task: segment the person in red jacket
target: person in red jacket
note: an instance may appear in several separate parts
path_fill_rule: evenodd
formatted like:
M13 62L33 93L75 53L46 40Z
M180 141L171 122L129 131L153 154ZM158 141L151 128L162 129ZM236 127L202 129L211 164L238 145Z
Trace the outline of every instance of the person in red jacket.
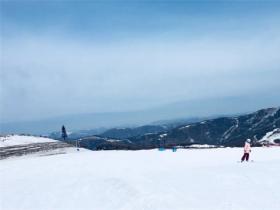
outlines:
M245 161L243 160L249 161L249 155L251 151L251 145L250 144L251 140L249 139L247 139L244 146L244 154L241 159L241 162Z

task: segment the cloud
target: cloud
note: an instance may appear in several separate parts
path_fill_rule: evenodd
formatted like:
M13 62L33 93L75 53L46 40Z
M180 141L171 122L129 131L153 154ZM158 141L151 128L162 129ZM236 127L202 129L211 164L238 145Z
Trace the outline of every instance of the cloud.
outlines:
M190 21L184 17L181 9L179 16L158 13L155 18L149 12L148 16L152 17L148 29L155 25L156 30L149 31L141 24L139 30L134 31L138 23L134 26L132 32L121 25L114 27L120 34L116 35L114 30L109 31L109 23L102 28L102 23L97 23L107 37L103 39L95 34L90 39L91 30L87 31L86 38L82 36L80 28L72 27L80 31L76 33L64 28L58 33L60 25L43 27L39 30L31 30L32 27L23 27L13 24L9 33L14 35L2 34L1 79L1 102L2 119L7 120L20 120L53 116L71 113L111 111L123 111L148 108L177 101L255 93L261 90L279 89L280 85L277 79L280 75L279 71L280 63L280 32L278 28L279 16L274 15L262 17L267 14L260 15L262 18L245 20L243 16L236 17L231 14L220 22L216 16L207 21L207 16L202 16L196 20L199 15L193 17L189 13ZM125 23L126 17L118 16L121 23ZM162 15L160 24L156 23ZM123 38L119 38L121 34L126 34ZM132 20L128 26L134 25ZM40 20L35 23L39 25ZM108 36L112 32L112 37Z

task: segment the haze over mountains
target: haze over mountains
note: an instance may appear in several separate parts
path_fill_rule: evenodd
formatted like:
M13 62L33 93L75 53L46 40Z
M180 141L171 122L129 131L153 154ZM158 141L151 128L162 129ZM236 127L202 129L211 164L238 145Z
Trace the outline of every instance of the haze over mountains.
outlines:
M279 97L276 97L278 93L272 93L269 95L257 95L233 97L216 98L187 101L183 101L149 109L136 111L126 112L91 113L68 115L46 119L22 122L6 122L8 123L1 122L0 126L2 134L13 133L26 133L40 135L45 135L55 131L59 131L63 124L67 127L68 131L88 130L93 129L97 131L93 134L97 134L107 129L117 127L132 127L150 124L152 124L157 121L162 121L178 119L189 119L219 116L232 115L251 112L266 107L275 107L279 105L280 101ZM159 125L163 123L155 123Z

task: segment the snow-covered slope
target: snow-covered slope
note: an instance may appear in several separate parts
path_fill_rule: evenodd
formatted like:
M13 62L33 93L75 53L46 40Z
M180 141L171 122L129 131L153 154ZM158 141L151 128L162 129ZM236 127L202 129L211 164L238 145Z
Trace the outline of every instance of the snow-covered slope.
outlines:
M1 188L0 189L1 209L10 210L97 210L215 210L280 210L279 198L280 186L280 147L272 147L268 148L253 148L251 155L254 162L237 163L243 153L242 148L228 148L193 150L186 150L180 149L176 152L167 151L161 152L156 150L142 151L101 151L97 152L91 151L41 157L6 159L0 161Z
M4 136L0 137L0 147L5 147L19 145L23 145L35 143L41 143L52 142L56 142L58 141L49 138L37 137L33 136L15 135L7 135L9 136Z
M26 155L39 156L46 155L63 154L68 153L76 151L76 150L73 145L63 142L47 138L31 136L17 135L12 135L8 136L4 136L0 137L0 160L6 158L18 156ZM85 149L80 149L80 151L87 150Z
M274 129L274 130L267 133L266 134L263 138L259 141L260 143L267 142L271 144L275 144L277 142L275 142L276 140L280 141L280 128L278 128Z

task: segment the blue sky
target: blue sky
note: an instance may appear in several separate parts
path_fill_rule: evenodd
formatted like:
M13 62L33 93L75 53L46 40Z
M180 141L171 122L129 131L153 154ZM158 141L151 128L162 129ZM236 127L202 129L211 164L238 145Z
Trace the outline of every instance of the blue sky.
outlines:
M280 74L280 1L156 1L12 1L1 1L1 99L2 121L29 120L74 113L139 110L159 106L180 101L233 96L277 93L280 88L279 80Z
M248 33L260 26L271 17L279 16L279 2L275 1L168 1L108 1L103 1L21 1L12 1L2 2L2 19L3 33L8 36L20 33L26 33L30 32L35 34L52 33L72 38L87 39L94 39L108 41L134 36L139 37L143 36L156 35L159 33L175 33L188 36L193 37L199 33L212 32L231 32L236 31Z

